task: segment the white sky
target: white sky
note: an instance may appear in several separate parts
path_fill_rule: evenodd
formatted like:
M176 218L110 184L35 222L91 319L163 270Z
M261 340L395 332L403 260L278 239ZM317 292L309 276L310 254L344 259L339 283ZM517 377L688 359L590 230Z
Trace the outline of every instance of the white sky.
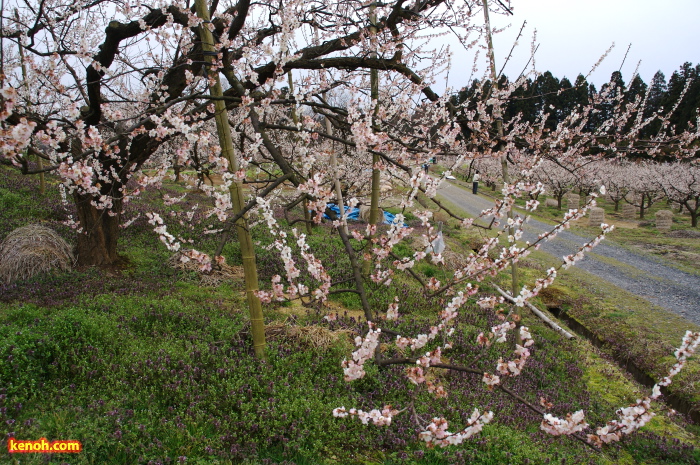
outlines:
M497 69L501 68L523 22L527 21L526 29L504 73L511 79L517 78L529 59L533 32L536 28L539 48L535 56L536 68L538 72L551 71L559 80L566 75L573 83L580 72L585 76L614 41L615 47L605 60L587 80L599 87L608 81L612 72L621 69L625 83L629 81L640 60L639 74L648 85L656 71L661 70L667 79L686 61L696 64L700 63L700 0L512 0L513 16L490 15L493 28L511 24L510 28L494 37ZM451 46L455 58L448 85L454 89L466 86L471 72L472 58L464 59L465 50L457 43ZM633 44L623 65L623 59L630 43Z

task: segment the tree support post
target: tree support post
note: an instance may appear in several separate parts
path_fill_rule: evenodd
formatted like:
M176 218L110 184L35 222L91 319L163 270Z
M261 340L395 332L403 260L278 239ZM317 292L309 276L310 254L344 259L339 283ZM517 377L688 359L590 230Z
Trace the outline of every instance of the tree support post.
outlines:
M265 328L261 303L256 294L258 290L258 277L253 242L244 216L235 221L241 249L247 298L249 309L254 351L257 358L265 360L266 356ZM222 154L228 161L230 171L235 172L239 170L239 164L235 155L231 132L224 100L220 98L223 94L218 74L209 67L210 77L214 82L210 87L210 95L217 98L214 100L216 125ZM210 23L209 11L205 0L196 0L195 4L198 17L204 21L199 28L199 33L206 60L211 66L214 62L215 49L213 36L208 27ZM230 191L234 214L240 212L244 207L242 187L242 181L237 181L231 184Z
M23 84L27 92L27 95L30 95L29 90L29 84L27 78L27 74L24 57L24 51L22 46L21 41L18 41L18 47ZM36 158L38 164L38 168L41 172L39 173L40 183L40 194L45 194L46 187L45 176L44 172L42 171L43 167L43 160L37 153ZM19 22L19 14L17 9L15 9L14 12L16 20ZM26 103L29 105L29 102Z
M373 153L372 158L372 174L370 208L369 224L375 226L378 224L380 215L379 208L380 190L381 174L377 166L381 159L377 153ZM371 99L375 104L372 119L372 129L377 131L378 125L377 119L379 108L379 93L378 70L373 67L370 71L370 89ZM373 48L370 55L373 58L377 58L376 48L377 20L376 10L377 6L376 1L370 5L369 15L370 27L370 42ZM363 262L363 272L366 276L371 272L371 258Z
M496 69L494 50L490 22L488 6L488 0L482 0L484 13L486 33L490 66L490 71L492 83L491 88L491 94L494 89L498 90L498 77ZM510 260L511 270L511 276L512 296L518 295L518 276L517 263L512 259ZM499 139L503 140L504 132L500 107L494 107L494 115L496 118L496 127ZM505 184L509 184L510 180L508 166L508 161L505 154L501 156L501 163L503 180ZM520 326L520 321L521 315L518 307L514 307L514 311L517 326ZM507 215L509 219L513 220L513 210L512 206ZM510 225L509 230L509 236L514 236L514 228ZM517 342L520 343L519 333L518 331Z
M305 225L308 236L312 234L312 221L308 206L308 199L305 198L302 205L304 212ZM289 92L289 98L292 99L294 94L294 87L292 73L290 69L287 73L288 78ZM293 122L296 128L299 122L296 106L295 102L292 107L291 113ZM299 140L296 137L295 140Z

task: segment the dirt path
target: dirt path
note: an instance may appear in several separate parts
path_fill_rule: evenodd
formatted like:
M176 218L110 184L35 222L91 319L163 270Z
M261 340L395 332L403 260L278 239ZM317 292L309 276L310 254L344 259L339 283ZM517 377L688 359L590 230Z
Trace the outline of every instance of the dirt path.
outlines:
M627 291L681 316L700 325L700 277L679 270L669 265L661 259L653 256L630 251L605 241L574 266L593 274ZM493 206L492 201L486 197L476 196L466 189L444 182L438 192L440 196L472 215L477 216L483 210ZM559 258L577 251L579 246L591 239L564 230L554 239L541 245L540 250ZM552 228L539 221L532 219L526 224L523 240L533 242L540 233Z

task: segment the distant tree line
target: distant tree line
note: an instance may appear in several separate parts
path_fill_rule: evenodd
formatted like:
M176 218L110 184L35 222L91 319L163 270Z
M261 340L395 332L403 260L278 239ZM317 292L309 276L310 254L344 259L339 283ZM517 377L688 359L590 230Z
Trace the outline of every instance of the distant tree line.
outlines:
M632 103L639 99L644 102L642 119L646 119L659 112L663 115L672 110L666 132L673 134L680 134L696 121L700 100L700 66L686 61L667 81L664 74L659 70L648 85L639 75L635 75L629 83L625 83L619 70L612 73L610 81L597 90L595 85L588 83L585 77L580 73L573 83L566 77L559 79L548 71L538 75L535 79L527 78L524 84L514 89L503 108L503 119L507 123L520 115L521 121L532 123L539 120L546 114L545 128L552 130L570 114L577 109L593 104L597 106L595 115L587 121L586 130L593 131L610 118L615 110L610 102L616 101L623 106ZM452 103L463 105L463 108L476 108L478 101L490 95L491 81L481 83L476 80L452 97ZM661 123L658 119L641 129L640 138L652 138L659 133ZM501 76L498 88L503 89L512 84L507 77ZM596 97L605 93L610 94L612 98L602 99L606 103L598 105ZM682 100L678 101L687 85L689 86Z

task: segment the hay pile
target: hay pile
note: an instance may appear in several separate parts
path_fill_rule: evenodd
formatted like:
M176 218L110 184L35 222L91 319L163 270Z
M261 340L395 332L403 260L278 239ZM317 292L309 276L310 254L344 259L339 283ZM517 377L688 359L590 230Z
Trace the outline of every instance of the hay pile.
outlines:
M76 261L70 247L56 232L49 228L38 224L33 224L18 228L11 232L0 245L0 280L8 284L15 281L29 278L41 273L45 273L55 269L70 270Z
M671 232L667 234L668 237L679 238L700 238L700 230L693 230L689 229L687 230L676 230Z
M178 252L169 258L168 263L174 268L185 271L194 272L198 274L200 278L200 285L207 287L216 287L225 281L242 281L244 277L243 267L239 266L232 266L225 264L217 265L213 265L211 271L205 272L201 271L199 263L192 260L185 261L181 260L183 256L181 252Z
M298 326L290 324L288 321L272 323L265 326L265 332L266 340L285 340L296 343L303 347L309 347L328 348L332 346L340 340L345 340L349 341L355 336L352 330L332 330L319 326Z
M448 270L454 271L466 267L470 262L467 254L461 253L457 253L450 249L446 249L442 254L445 261L445 265Z

